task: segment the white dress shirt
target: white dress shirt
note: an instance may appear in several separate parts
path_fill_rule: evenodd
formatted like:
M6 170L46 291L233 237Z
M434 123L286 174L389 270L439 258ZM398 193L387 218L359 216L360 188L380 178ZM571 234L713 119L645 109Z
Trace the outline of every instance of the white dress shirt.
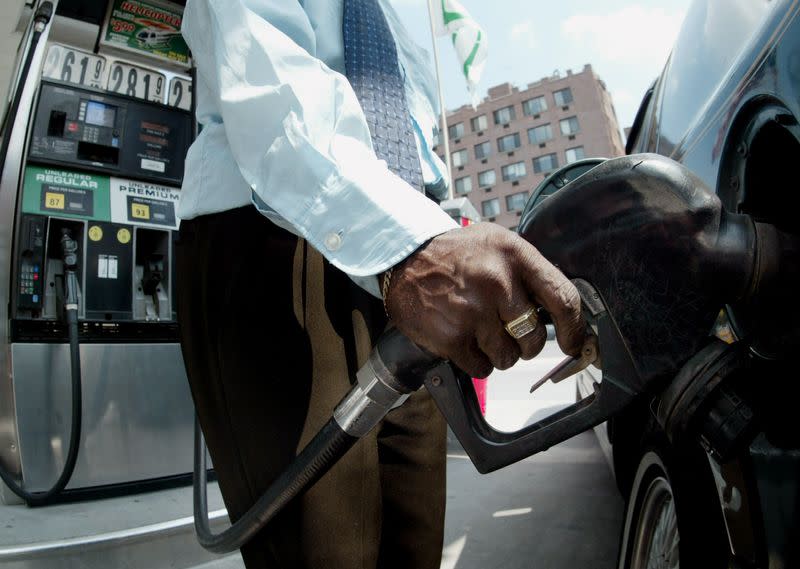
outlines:
M178 213L182 220L253 204L271 221L305 239L334 265L374 295L381 296L375 276L404 259L428 239L457 226L454 221L435 204L387 169L385 162L376 159L364 114L344 73L342 25L343 0L188 0L181 30L192 51L196 68L197 118L204 128L189 150ZM388 0L380 1L394 36L426 186L444 197L443 166L431 149L436 120L435 85L426 52L412 43Z

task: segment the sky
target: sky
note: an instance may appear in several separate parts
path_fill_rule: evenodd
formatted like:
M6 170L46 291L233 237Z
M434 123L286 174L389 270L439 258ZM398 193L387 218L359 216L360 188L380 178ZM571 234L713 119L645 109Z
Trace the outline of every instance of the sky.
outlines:
M552 75L557 70L564 75L567 68L579 73L588 62L605 83L612 96L621 129L631 125L644 92L662 70L691 0L459 0L490 38L488 60L478 90L482 99L489 87L506 82L524 88L527 84ZM449 38L438 38L445 106L452 110L469 102L469 96ZM395 0L395 4L406 26L419 44L430 49L431 40L425 0Z

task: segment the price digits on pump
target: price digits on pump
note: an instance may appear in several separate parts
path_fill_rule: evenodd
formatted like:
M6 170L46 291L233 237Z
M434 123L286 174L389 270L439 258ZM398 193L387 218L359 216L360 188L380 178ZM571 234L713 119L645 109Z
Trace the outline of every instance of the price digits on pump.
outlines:
M108 65L105 57L55 44L49 46L43 69L43 77L87 87L106 89L111 92L160 103L186 110L191 110L192 94L192 84L190 80L180 77L173 77L168 85L166 76L156 71L114 60Z
M131 217L135 219L146 220L150 220L150 209L149 205L138 203L132 203L131 206Z
M64 194L60 193L52 192L45 192L45 204L47 209L65 210L65 198Z
M43 72L44 77L58 80L78 85L98 88L102 88L105 84L106 61L104 57L68 48L54 43L49 49L45 61Z
M169 106L176 107L185 110L191 110L192 98L192 85L190 80L185 79L178 77L174 77L170 83L168 101Z
M139 67L122 63L117 61L112 64L110 69L107 90L115 93L157 102L164 103L166 82L166 77L162 74Z

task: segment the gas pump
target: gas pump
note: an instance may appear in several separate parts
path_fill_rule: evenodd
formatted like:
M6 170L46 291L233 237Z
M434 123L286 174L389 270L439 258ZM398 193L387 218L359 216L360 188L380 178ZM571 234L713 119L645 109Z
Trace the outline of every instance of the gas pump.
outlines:
M19 69L17 96L7 117L3 143L7 146L0 187L0 269L0 316L8 325L0 328L0 467L14 485L33 495L48 490L64 470L69 443L71 414L77 408L82 425L77 459L65 493L74 496L188 480L191 467L193 409L178 341L174 296L174 249L179 221L176 214L185 155L192 138L191 93L188 50L179 33L183 6L155 0L55 1L52 22L42 30L39 43L22 41L29 69ZM83 401L70 396L71 365L68 328L63 315L67 303L76 309ZM76 303L68 299L64 282L73 273ZM74 245L67 262L62 241L67 235ZM14 501L7 485L0 485L0 495L5 502Z

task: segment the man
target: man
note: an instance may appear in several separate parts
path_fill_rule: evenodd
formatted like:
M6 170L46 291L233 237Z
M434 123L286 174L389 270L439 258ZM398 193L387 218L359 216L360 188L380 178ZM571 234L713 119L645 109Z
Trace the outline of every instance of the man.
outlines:
M578 295L571 283L522 239L490 223L460 229L421 189L440 197L445 186L441 163L430 149L435 122L434 86L425 53L411 43L387 0L188 0L182 29L197 65L197 115L204 128L189 152L179 212L183 220L178 248L179 304L184 355L194 399L227 507L234 520L245 511L331 415L388 319L414 341L478 378L539 353L546 338L543 325L515 338L503 326L542 305L554 318L561 348L577 354L584 336ZM438 568L441 554L445 495L445 425L424 389L391 414L324 477L241 550L247 567Z

